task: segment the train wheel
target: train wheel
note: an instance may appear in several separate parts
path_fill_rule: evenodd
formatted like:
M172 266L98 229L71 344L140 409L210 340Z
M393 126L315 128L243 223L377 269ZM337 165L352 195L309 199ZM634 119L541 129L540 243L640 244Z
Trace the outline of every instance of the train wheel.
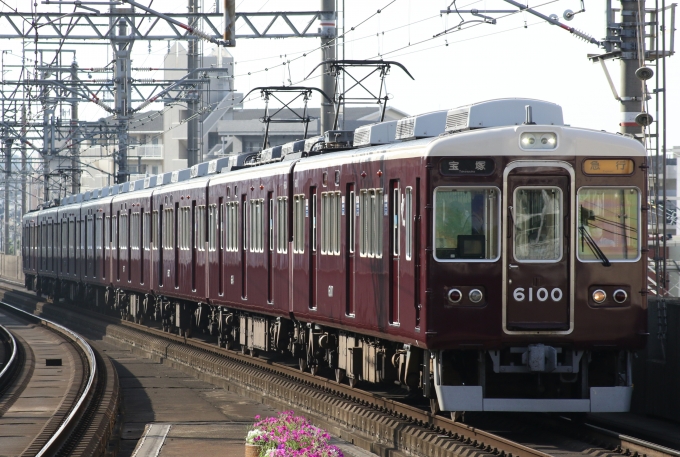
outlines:
M337 383L341 383L344 380L346 372L344 369L340 369L338 368L336 369L335 370L335 379Z
M463 411L451 411L450 414L451 420L455 421L456 422L463 422L464 420L464 416L465 412Z
M299 358L299 367L300 371L304 372L307 370L308 366L306 358Z

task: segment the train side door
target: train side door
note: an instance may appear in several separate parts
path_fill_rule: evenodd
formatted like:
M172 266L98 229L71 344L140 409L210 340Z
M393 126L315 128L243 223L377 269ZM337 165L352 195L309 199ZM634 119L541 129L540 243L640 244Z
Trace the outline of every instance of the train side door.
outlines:
M572 251L570 244L573 237L570 227L572 204L573 175L570 169L549 164L537 166L530 162L526 165L508 166L504 186L504 200L507 213L504 222L505 228L504 267L505 271L504 286L504 331L508 333L519 332L569 332L573 321Z

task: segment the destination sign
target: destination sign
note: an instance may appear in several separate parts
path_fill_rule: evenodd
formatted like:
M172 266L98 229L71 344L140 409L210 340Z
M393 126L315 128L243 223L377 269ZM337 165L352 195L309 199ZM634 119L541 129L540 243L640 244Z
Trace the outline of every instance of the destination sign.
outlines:
M602 175L629 175L633 173L634 169L634 164L633 160L627 159L590 159L583 162L583 170L585 174Z
M471 175L487 176L493 174L496 165L492 159L466 158L449 158L440 161L440 171L442 175L452 176Z

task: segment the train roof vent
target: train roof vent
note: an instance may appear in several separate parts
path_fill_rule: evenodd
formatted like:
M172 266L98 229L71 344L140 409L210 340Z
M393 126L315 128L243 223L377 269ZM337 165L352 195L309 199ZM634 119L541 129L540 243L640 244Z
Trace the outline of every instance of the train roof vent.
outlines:
M263 150L260 155L260 162L264 163L276 161L280 161L282 157L282 146L273 146L275 147L268 148Z
M191 178L206 176L208 173L209 164L206 162L205 162L193 165L190 169L190 174Z
M146 189L155 187L158 179L158 176L154 175L153 176L149 176L145 177L144 182L144 188Z
M304 151L305 147L306 140L299 140L287 143L282 146L282 156L287 156L291 154L300 153Z
M171 183L172 179L172 176L173 172L167 172L160 175L157 179L157 185L165 185Z
M396 139L401 140L408 140L422 138L435 137L445 132L448 111L442 110L404 118L397 121Z
M83 200L83 194L77 194L73 196L71 196L71 203L81 203Z
M128 182L125 182L119 185L119 193L125 193L129 191L130 184L129 180Z
M304 152L309 153L314 146L315 145L324 141L324 136L314 136L316 137L311 137L304 140Z
M254 163L258 153L252 152L249 153L241 153L237 155L233 155L229 157L228 165L221 169L221 173L223 173L242 168L250 164Z
M116 195L118 194L120 190L120 185L118 184L114 184L116 185L110 186L110 191L109 195L111 196Z
M358 128L354 130L353 145L355 147L364 147L391 143L395 141L395 139L398 122L396 120L392 121L389 121L367 125Z
M229 162L229 157L222 157L217 159L211 160L208 167L208 174L220 173L223 168L228 166Z
M87 191L83 193L82 201L89 201L91 197L91 195L90 191Z
M138 190L142 190L144 187L144 179L139 179L141 180L136 180L131 182L128 191L130 192Z
M171 183L175 183L180 182L187 180L191 178L191 170L189 169L180 169L182 170L177 170L172 172L171 179Z
M63 206L70 204L71 196L67 196L69 197L66 197L60 201L60 205Z
M517 125L523 124L526 119L526 105L532 106L533 119L534 123L545 125L563 125L562 107L553 103L539 100L518 98L511 99L499 99L482 102L453 109L449 111L446 120L446 132L453 132L483 128Z

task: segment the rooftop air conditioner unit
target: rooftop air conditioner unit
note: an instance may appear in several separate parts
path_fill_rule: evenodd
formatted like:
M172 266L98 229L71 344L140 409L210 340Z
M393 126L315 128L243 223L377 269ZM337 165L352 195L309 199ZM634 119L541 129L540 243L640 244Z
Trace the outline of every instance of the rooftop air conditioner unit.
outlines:
M534 124L549 125L564 125L561 105L539 100L529 99L513 98L511 99L499 99L482 102L453 109L448 112L446 120L446 132L453 132L483 128L507 126L524 124L526 120L526 106L532 106L532 120Z
M395 137L397 129L398 121L389 121L367 125L355 129L354 133L353 146L356 147L364 147L391 143L395 141Z
M401 140L409 140L421 138L435 137L445 132L446 120L448 111L442 110L404 118L397 121L396 139Z

